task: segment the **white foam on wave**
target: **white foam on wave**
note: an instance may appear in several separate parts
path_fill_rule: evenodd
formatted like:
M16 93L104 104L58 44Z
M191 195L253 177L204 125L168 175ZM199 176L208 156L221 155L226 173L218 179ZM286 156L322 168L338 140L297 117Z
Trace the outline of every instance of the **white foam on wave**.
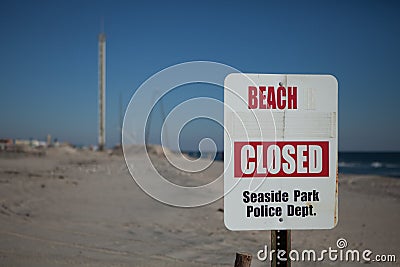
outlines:
M371 165L371 167L376 168L382 168L383 166L384 165L380 162L372 162Z
M339 167L343 167L352 168L357 167L359 164L351 162L340 162L338 163Z

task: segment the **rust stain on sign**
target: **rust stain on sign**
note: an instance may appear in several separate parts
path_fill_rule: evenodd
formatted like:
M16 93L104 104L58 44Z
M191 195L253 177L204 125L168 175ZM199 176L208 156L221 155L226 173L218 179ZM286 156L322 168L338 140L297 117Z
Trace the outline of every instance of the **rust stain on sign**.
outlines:
M335 196L335 200L334 217L334 225L338 224L337 223L337 219L338 215L337 217L338 207L338 179L339 175L338 172L338 168L336 168L336 183Z

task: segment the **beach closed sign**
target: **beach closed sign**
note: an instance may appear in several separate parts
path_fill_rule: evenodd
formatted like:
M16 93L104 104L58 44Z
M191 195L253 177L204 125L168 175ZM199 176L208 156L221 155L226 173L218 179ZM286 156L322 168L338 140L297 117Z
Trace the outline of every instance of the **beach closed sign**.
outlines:
M337 148L338 84L336 78L330 75L288 75L235 73L227 76L224 85L224 124L225 128L224 143L224 219L226 227L231 230L268 230L291 229L330 229L336 225L338 218Z

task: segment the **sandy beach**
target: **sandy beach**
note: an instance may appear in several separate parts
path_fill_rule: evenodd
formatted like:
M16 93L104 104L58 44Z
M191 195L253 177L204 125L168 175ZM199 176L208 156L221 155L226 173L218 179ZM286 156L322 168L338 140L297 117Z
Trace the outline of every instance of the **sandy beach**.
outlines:
M0 153L0 266L233 266L237 250L253 254L252 266L269 266L269 262L260 262L256 256L257 252L270 242L270 231L258 231L233 232L226 229L223 220L223 200L198 208L176 208L159 203L144 193L133 180L120 153L84 151L66 148L49 148L44 155L28 153ZM346 238L349 249L370 249L375 253L400 255L400 232L398 225L400 218L400 179L370 176L339 175L339 221L337 227L332 230L292 231L292 248L320 250L336 246L337 239ZM154 154L152 158L156 167L177 184L196 185L206 183L218 177L223 170L223 162L216 162L203 173L189 174L181 172L169 166L164 157ZM298 262L292 266L357 266L362 263L330 262L316 263ZM399 266L399 258L396 263L387 263L382 265ZM378 263L369 263L372 267Z

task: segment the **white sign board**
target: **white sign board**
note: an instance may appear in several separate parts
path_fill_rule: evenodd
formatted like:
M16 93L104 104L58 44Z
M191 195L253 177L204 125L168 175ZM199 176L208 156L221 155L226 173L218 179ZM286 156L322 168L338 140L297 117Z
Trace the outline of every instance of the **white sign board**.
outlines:
M235 74L227 75L225 80L224 101L224 123L225 127L224 144L224 219L226 227L231 230L267 230L290 229L331 229L337 224L338 205L337 196L337 136L338 84L336 78L330 75L286 75L264 74Z

